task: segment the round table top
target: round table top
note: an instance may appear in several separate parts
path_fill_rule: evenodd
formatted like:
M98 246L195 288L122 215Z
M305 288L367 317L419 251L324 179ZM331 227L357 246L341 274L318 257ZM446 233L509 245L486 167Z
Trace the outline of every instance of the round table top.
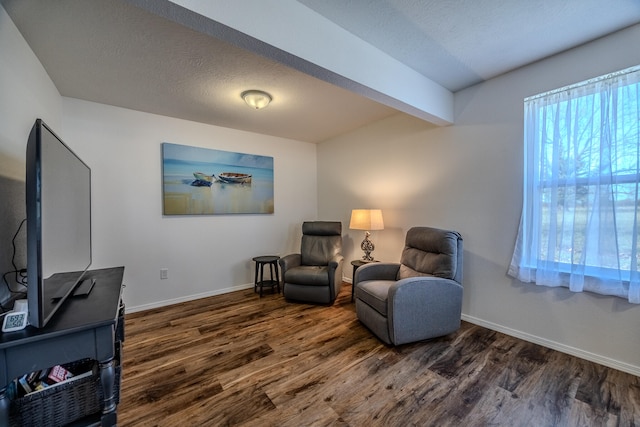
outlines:
M357 260L355 260L351 261L351 265L359 267L359 266L363 266L363 265L375 262L380 262L376 260L372 261L367 261L360 259Z
M266 263L270 262L274 262L280 259L280 257L275 255L267 255L265 256L258 256L253 258L253 261L258 262Z

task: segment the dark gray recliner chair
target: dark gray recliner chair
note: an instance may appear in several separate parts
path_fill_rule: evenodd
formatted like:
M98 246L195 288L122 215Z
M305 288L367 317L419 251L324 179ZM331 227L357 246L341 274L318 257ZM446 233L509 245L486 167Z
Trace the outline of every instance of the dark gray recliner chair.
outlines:
M341 289L343 264L342 247L341 222L314 221L316 222L304 222L302 226L303 233L300 253L290 254L279 260L283 278L283 294L288 300L324 304L332 304Z
M407 232L405 246L399 263L369 263L357 269L354 280L357 318L381 340L387 344L396 345L424 340L449 334L459 329L461 321L463 264L463 240L459 233L426 227L414 227Z

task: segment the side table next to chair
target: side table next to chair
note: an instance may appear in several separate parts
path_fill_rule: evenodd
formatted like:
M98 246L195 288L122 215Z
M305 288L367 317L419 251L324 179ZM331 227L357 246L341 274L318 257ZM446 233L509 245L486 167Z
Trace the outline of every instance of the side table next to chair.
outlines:
M278 264L279 256L267 255L269 256L262 256L254 257L253 260L256 263L255 268L254 292L258 291L261 298L264 286L272 289L277 288L277 292L280 293L280 282ZM264 269L265 265L269 265L270 276L269 280L264 280ZM275 270L275 276L274 273L274 268Z

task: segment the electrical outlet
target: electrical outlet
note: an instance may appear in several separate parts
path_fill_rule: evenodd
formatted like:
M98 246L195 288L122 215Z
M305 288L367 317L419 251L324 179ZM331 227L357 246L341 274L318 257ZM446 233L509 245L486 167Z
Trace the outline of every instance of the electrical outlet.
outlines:
M168 279L168 269L166 268L161 268L160 271L160 279Z

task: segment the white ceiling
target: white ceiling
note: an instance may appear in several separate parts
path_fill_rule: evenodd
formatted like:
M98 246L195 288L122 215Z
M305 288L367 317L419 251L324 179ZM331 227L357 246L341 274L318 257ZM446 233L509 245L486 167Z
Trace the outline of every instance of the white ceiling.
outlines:
M344 28L448 89L454 92L506 72L571 48L640 22L640 1L635 0L380 0L298 0Z
M0 0L63 96L78 98L167 116L316 143L401 111L442 125L451 122L452 92L640 22L640 0L381 0L282 0L273 3L262 0L217 0L213 3L194 0ZM263 111L250 110L240 98L240 92L254 87L273 94L273 103Z

